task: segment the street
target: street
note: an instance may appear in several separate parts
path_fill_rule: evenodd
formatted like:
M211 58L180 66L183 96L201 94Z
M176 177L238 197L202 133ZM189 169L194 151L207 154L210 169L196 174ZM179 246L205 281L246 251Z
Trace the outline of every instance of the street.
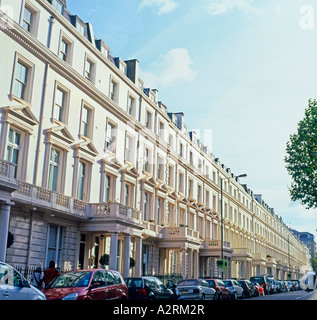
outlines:
M292 291L285 293L280 293L264 296L256 297L245 299L243 300L317 300L317 293L316 291L312 292L307 292L303 290L300 290L296 291Z

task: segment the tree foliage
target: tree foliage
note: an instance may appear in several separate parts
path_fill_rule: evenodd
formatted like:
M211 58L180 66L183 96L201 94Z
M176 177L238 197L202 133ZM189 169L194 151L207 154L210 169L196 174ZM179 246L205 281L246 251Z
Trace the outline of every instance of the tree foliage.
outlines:
M286 168L292 179L292 183L289 190L292 201L300 201L302 205L305 205L307 209L313 208L317 208L317 101L310 99L308 108L306 109L304 118L298 123L298 132L290 136L290 139L287 143L286 152L287 154L285 158Z

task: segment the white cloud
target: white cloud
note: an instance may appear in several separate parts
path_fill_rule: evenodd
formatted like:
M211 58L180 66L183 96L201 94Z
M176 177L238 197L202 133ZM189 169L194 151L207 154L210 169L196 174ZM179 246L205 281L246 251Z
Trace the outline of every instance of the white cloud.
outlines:
M254 0L211 0L211 2L208 7L208 10L209 14L214 15L220 15L225 13L229 11L229 10L236 9L246 12L247 13L254 12L257 10L251 5L253 1Z
M151 67L152 72L148 72L140 70L142 80L144 80L146 86L151 86L151 88L155 88L159 89L159 86L165 86L173 84L182 81L189 82L194 80L196 73L191 67L192 63L191 59L187 50L183 48L176 48L170 50L166 55L162 57L161 61L154 64Z
M165 14L170 12L174 10L179 5L173 0L142 0L138 8L138 12L139 11L145 7L157 7L158 9L158 14Z

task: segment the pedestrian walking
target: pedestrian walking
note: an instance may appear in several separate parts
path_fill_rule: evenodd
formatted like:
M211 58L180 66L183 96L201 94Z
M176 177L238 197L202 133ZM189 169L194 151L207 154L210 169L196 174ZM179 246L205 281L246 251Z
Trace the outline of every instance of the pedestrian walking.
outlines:
M43 286L44 272L43 272L41 267L39 265L34 271L31 278L31 285L32 285L38 289L41 290Z
M50 261L49 266L44 273L44 281L45 287L54 279L59 275L61 274L56 270L55 266L55 262L54 261Z

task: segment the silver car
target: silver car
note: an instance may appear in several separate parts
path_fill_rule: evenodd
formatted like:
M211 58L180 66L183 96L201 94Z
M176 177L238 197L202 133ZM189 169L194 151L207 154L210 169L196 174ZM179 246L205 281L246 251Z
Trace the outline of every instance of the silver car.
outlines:
M19 272L9 265L3 262L0 262L0 300L46 300L46 297L44 293L29 284L29 283Z
M230 293L231 299L235 300L239 298L244 298L244 290L241 286L236 280L232 279L225 279L227 280L223 280L223 281L226 286L230 291Z
M210 287L210 285L205 280L199 279L184 279L186 280L179 281L177 285L177 289L178 289L182 297L186 300L215 300L216 296L216 290Z

